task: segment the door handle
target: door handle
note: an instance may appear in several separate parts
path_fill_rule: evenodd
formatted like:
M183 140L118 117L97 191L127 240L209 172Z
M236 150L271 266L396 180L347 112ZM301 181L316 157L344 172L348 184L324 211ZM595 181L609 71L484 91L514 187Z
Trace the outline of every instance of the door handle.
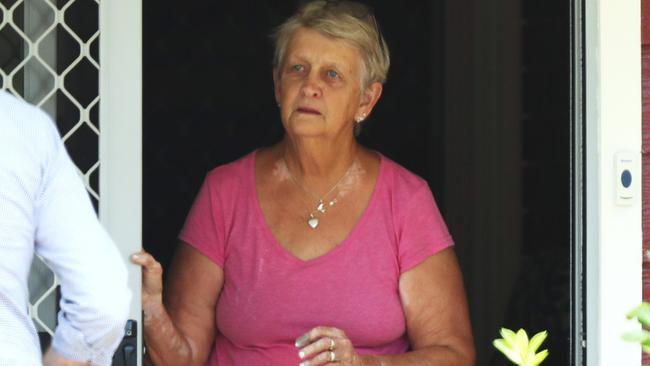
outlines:
M129 319L125 326L125 334L113 357L112 366L137 366L137 323L135 320Z

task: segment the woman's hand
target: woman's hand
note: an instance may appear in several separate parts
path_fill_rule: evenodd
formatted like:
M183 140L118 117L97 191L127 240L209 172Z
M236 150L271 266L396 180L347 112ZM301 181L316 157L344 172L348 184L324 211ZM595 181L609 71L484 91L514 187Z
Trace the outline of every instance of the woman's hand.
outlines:
M146 356L153 365L204 365L213 348L217 330L215 324L216 304L223 285L223 271L208 258L186 243L181 242L171 263L165 288L168 294L167 301L163 304L162 266L150 254L142 251L131 256L131 261L136 264L142 266L142 307L144 314L144 341L147 347Z
M303 361L299 366L315 366L320 365L343 366L360 366L360 357L356 352L350 340L342 330L332 327L319 326L312 329L308 332L297 339L295 343L296 347L299 348L299 356Z
M149 315L152 311L160 310L162 306L162 291L163 287L162 280L162 274L163 270L161 264L153 258L154 257L142 249L141 251L132 255L130 260L135 264L142 266L142 308L145 316Z

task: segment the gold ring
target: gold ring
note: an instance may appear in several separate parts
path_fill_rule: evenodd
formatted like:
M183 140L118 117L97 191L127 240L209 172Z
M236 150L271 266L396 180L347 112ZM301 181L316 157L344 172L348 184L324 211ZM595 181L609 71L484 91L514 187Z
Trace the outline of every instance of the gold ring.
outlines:
M334 350L335 346L335 342L331 337L330 339L330 344L329 349L330 351Z

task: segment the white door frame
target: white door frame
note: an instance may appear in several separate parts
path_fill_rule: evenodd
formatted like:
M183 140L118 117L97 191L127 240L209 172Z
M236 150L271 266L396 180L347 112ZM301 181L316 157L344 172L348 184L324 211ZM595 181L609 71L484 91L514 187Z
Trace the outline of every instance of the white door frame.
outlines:
M641 9L639 0L586 0L585 28L586 66L586 169L587 301L587 365L592 366L625 365L641 365L641 351L639 346L623 341L620 336L626 331L638 328L632 321L626 320L625 314L642 301L642 291L641 158L641 46L640 31ZM635 196L628 205L617 205L617 188L620 178L615 168L615 157L618 152L629 152L633 158L632 181Z
M142 231L142 0L102 0L100 4L100 115L101 126L99 159L100 163L100 196L99 215L101 221L119 247L124 259L128 264L130 287L133 294L129 318L136 320L138 325L138 350L142 350L141 287L141 275L140 268L129 263L129 255L141 249ZM142 363L141 352L138 352L138 366Z
M587 360L589 366L624 365L641 365L641 352L639 346L623 342L621 333L639 327L624 318L625 313L641 301L642 280L641 171L641 75L640 0L585 0L586 123L587 329ZM142 223L142 0L112 0L100 2L100 119L101 123L100 144L100 219L120 247L125 262L130 254L141 247ZM619 206L616 200L617 175L615 169L615 155L621 151L630 152L636 158L633 170L633 184L636 194L631 205ZM139 268L129 265L133 299L130 317L138 321L138 334L141 335L140 278ZM137 349L142 349L140 335Z

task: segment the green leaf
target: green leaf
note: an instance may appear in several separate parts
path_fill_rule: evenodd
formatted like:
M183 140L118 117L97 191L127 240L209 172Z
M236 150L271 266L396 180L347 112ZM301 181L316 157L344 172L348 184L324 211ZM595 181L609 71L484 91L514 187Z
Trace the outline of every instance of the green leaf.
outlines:
M634 342L638 343L645 342L650 342L650 332L643 330L640 330L636 331L631 331L624 334L623 335L623 339L629 342Z
M645 302L644 302L632 310L626 315L628 319L637 318L640 323L645 327L650 327L650 304Z
M512 348L516 343L516 335L512 330L505 328L501 328L500 330L500 334L508 347Z
M533 363L529 366L537 366L539 365L545 360L549 353L547 349L544 350L536 354L533 360Z
M494 340L493 345L511 361L520 366L537 366L548 356L548 349L537 354L535 353L548 335L548 331L542 331L536 334L529 340L527 333L524 329L519 329L516 333L506 328L501 328L500 333L503 338Z
M650 345L642 345L642 348L644 352L650 354Z
M527 355L528 351L528 337L524 329L519 329L516 334L516 345L520 354L524 357Z
M507 341L504 339L497 339L493 341L494 347L507 357L509 360L518 365L521 365L522 360L520 354L513 349L507 345Z
M548 334L547 331L541 331L533 336L530 341L528 347L528 352L531 353L535 353L540 346L547 337Z

